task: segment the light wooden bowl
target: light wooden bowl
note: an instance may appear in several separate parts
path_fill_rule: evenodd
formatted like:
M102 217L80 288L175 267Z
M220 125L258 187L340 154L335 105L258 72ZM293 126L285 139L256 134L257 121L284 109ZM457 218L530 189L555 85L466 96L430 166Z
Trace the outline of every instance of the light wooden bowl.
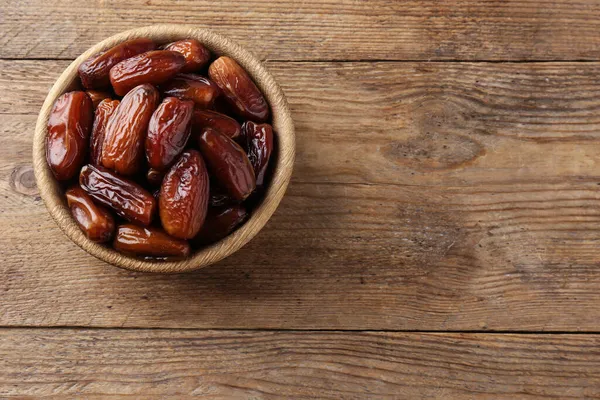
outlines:
M68 66L51 89L43 105L38 117L33 144L33 159L35 176L40 193L50 214L64 233L79 246L92 255L108 263L130 270L163 273L178 273L202 268L218 261L234 253L247 243L262 229L276 209L287 188L292 172L295 155L295 139L293 122L285 96L273 77L253 55L228 39L209 30L177 25L153 25L120 33L100 42L89 49ZM264 94L272 110L272 124L276 133L277 151L272 159L275 163L271 181L262 201L252 212L246 223L230 235L218 242L195 252L190 258L179 261L146 261L124 255L115 251L109 247L97 244L87 239L71 216L63 192L48 166L45 157L45 141L47 133L47 123L51 109L56 99L64 93L78 87L77 67L92 55L126 40L141 37L149 38L160 44L186 38L196 38L216 55L226 55L236 60L248 73Z

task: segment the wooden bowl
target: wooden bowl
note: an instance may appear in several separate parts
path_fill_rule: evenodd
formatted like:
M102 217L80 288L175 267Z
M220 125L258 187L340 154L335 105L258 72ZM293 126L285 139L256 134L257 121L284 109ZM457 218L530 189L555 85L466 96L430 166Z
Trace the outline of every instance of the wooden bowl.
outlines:
M33 144L33 160L36 181L42 198L50 214L65 234L80 247L92 255L106 262L125 269L145 272L174 273L189 271L201 268L216 262L234 253L253 238L264 226L276 209L287 188L292 172L295 155L295 139L293 122L285 96L273 77L253 55L228 39L209 30L177 25L153 25L120 33L100 42L89 49L69 65L55 83L46 98L38 117ZM92 242L86 237L72 218L66 203L65 195L46 162L45 151L45 143L47 132L47 123L51 109L56 99L64 93L78 87L77 66L92 55L126 40L140 37L149 38L160 44L187 38L196 38L216 55L226 55L234 59L247 71L264 95L270 106L272 113L272 123L276 136L277 147L272 159L274 163L271 181L260 204L252 210L250 218L239 229L220 241L197 251L189 258L179 261L145 261L119 253L109 247Z

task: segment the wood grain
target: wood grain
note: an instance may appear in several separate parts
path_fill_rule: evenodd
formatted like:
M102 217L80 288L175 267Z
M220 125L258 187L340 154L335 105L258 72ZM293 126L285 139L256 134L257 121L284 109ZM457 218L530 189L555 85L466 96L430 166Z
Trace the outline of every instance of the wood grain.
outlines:
M205 271L176 277L147 276L119 271L89 257L63 236L49 218L32 181L30 152L35 114L47 88L66 63L62 61L4 61L0 63L0 111L12 113L0 115L0 246L2 261L0 325L75 326L368 329L597 331L600 314L599 191L598 119L597 79L600 63L554 63L478 64L460 63L269 63L288 95L297 127L299 155L292 184L278 211L262 233L236 255ZM30 86L30 97L20 98L15 88Z
M417 398L470 399L513 398L527 399L550 398L570 399L581 398L600 398L600 337L596 335L554 335L426 334L315 332L268 332L104 330L11 330L0 330L0 396L14 397L27 396L50 398L154 398L174 397L182 399L201 396L213 399L251 398L262 399L314 398L329 399L413 399Z
M545 2L509 0L397 1L378 0L369 2L312 0L302 1L279 1L274 8L272 2L260 0L227 2L199 1L132 0L127 2L98 0L87 2L72 0L50 1L32 0L4 0L0 6L0 58L74 58L98 41L123 30L158 23L172 23L208 27L229 36L254 52L262 59L291 60L357 60L374 59L397 60L570 60L579 59L598 60L600 53L600 37L596 33L600 27L600 5L595 0L554 0Z

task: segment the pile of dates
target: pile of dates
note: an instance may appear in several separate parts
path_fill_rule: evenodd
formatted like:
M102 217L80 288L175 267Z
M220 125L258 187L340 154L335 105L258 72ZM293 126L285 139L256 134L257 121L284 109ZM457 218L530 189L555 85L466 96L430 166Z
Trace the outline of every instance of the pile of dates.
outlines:
M274 132L268 122L270 116L269 107L263 95L245 71L231 58L224 56L216 58L196 39L182 40L159 47L153 41L141 38L124 42L83 62L78 71L83 90L65 93L56 100L49 118L46 146L46 158L52 172L66 190L66 200L74 219L89 239L101 243L111 242L116 251L144 258L170 259L187 257L191 251L224 238L244 222L268 180L268 167L274 144Z

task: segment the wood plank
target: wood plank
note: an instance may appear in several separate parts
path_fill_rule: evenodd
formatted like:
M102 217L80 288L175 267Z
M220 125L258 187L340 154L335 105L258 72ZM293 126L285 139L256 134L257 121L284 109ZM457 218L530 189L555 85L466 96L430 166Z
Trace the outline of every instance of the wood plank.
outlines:
M448 399L537 398L584 399L600 398L600 335L526 335L308 332L261 332L130 330L0 330L0 395L9 397L28 396L51 398L153 398L175 397L180 399L200 396L213 399L250 398L270 399L305 398L336 399L392 399L439 398Z
M473 185L477 183L505 183L549 181L556 183L600 179L600 154L597 150L600 133L599 63L322 63L286 63L274 62L267 65L282 85L290 101L298 135L297 160L294 179L309 182L389 183L411 185ZM0 113L37 114L51 85L68 63L64 61L0 61Z
M32 179L30 148L36 112L47 88L66 62L3 61L0 65L0 110L15 113L0 115L0 270L4 278L0 283L0 325L244 328L310 328L430 330L494 330L597 331L600 315L599 178L597 80L599 63L484 64L420 63L274 63L270 65L288 94L297 124L299 155L292 184L278 212L260 235L239 253L211 268L183 276L152 276L119 271L91 258L66 239L47 216ZM397 144L390 151L376 151L390 143ZM28 89L24 98L17 97L18 91Z
M125 3L113 0L78 1L4 0L0 6L0 58L74 58L96 42L118 32L135 27L161 23L172 23L208 27L229 36L264 59L289 60L357 60L374 59L397 60L548 60L600 59L600 5L594 0L571 1L567 0L536 1L504 0L457 0L441 2L434 0L387 1L377 0L368 2L315 0L293 1L279 1L274 8L272 2L261 0L225 2L199 1L132 0Z
M50 219L33 185L27 137L14 135L12 141L3 136L0 190L0 294L0 325L250 328L311 328L429 330L494 330L597 331L600 314L600 271L598 237L600 197L596 182L540 183L505 185L476 185L471 187L309 183L293 182L278 211L261 234L237 254L212 267L194 273L176 276L156 276L120 271L94 259L66 239Z

